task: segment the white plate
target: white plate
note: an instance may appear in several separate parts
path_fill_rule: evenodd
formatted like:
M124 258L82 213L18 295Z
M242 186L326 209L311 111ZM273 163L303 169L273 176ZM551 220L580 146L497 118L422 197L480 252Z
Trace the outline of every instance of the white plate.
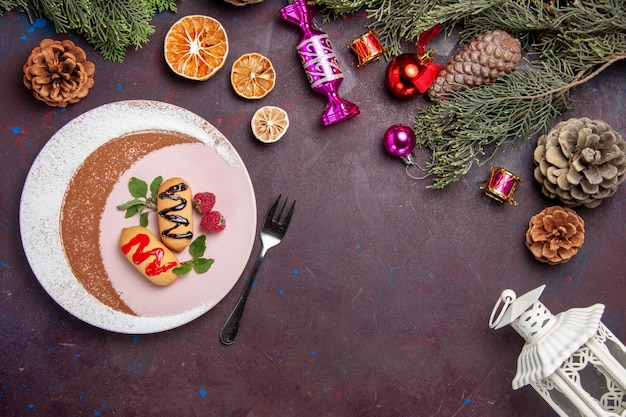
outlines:
M23 189L20 210L20 228L23 247L34 274L51 297L66 310L81 320L103 329L128 334L143 334L164 331L186 324L208 311L227 295L241 275L249 259L256 233L256 204L254 192L247 169L231 143L211 124L188 110L165 103L139 100L111 103L86 112L65 125L49 140L33 163ZM180 176L190 183L194 192L213 191L217 198L216 208L227 218L227 228L218 234L208 235L206 256L216 260L208 273L184 275L167 288L151 285L121 254L118 245L120 228L140 222L137 217L127 219L115 206L131 199L127 186L128 179L134 176L149 182L159 174L165 178ZM156 150L134 162L128 170L119 174L102 210L100 222L100 254L109 280L122 299L137 315L127 314L104 304L82 285L72 271L61 236L61 216L66 192L74 175L86 158L107 142L132 133L155 130L180 133L197 139L197 143L179 144ZM156 228L156 217L151 217L149 228ZM186 251L178 256L181 261L189 259ZM171 163L163 164L165 152Z

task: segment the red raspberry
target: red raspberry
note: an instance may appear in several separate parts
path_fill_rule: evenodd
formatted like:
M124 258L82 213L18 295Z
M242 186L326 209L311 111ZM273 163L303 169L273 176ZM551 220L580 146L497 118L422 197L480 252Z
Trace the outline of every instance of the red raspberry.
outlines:
M213 233L223 231L226 225L224 216L218 211L209 211L202 219L200 225L201 230L208 233Z
M201 192L195 194L193 198L193 206L196 211L201 214L210 213L216 201L216 198L214 194L210 192Z

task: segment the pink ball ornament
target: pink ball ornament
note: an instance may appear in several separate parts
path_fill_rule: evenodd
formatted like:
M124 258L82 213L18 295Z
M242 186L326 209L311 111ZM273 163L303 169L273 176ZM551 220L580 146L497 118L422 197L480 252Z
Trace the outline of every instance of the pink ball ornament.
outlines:
M420 180L425 178L431 175L427 169L421 167L416 161L413 152L416 145L416 136L415 132L410 126L399 124L395 124L388 128L384 135L383 144L385 149L390 155L401 158L405 165L407 174L413 179ZM424 175L420 176L416 176L409 171L409 167L412 170L417 169L423 172L428 172Z
M410 126L399 124L395 124L388 128L384 135L383 145L388 153L393 156L405 159L410 159L412 153L416 145L416 136L414 131Z

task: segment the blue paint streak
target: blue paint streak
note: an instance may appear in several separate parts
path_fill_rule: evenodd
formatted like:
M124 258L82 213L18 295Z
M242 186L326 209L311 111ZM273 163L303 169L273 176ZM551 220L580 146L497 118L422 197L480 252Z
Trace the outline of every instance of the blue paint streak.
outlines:
M294 276L295 275L299 275L299 270L295 269L293 271Z
M134 336L133 339L134 342L138 342L139 340L139 336Z
M12 129L12 133L17 134L19 134L21 132L21 128L18 126L14 126Z
M317 352L314 348L311 352L311 355L314 356L318 353Z
M34 404L30 403L32 404L28 404L28 408L30 409L34 409Z
M464 401L465 404L469 404L471 403L471 399L469 398L465 398Z
M280 290L277 292L281 295L284 295L284 290L280 289L282 290Z
M121 83L119 83L116 85L116 89L119 91L123 90L122 89L122 87Z
M198 391L199 395L203 398L205 398L207 394L205 390L203 389L199 389Z
M27 39L27 36L26 35L22 35L18 38L23 41Z

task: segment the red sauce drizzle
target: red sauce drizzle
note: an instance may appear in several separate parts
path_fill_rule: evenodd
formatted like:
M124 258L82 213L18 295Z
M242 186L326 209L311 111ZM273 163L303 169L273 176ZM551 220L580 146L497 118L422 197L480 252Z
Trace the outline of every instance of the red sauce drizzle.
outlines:
M158 247L144 253L144 249L149 243L150 239L148 235L140 233L135 236L126 244L121 247L124 254L127 254L135 245L139 246L132 256L132 261L138 265L154 255L154 260L146 266L145 271L147 276L156 276L178 265L177 262L171 262L161 265L164 254L164 250Z

